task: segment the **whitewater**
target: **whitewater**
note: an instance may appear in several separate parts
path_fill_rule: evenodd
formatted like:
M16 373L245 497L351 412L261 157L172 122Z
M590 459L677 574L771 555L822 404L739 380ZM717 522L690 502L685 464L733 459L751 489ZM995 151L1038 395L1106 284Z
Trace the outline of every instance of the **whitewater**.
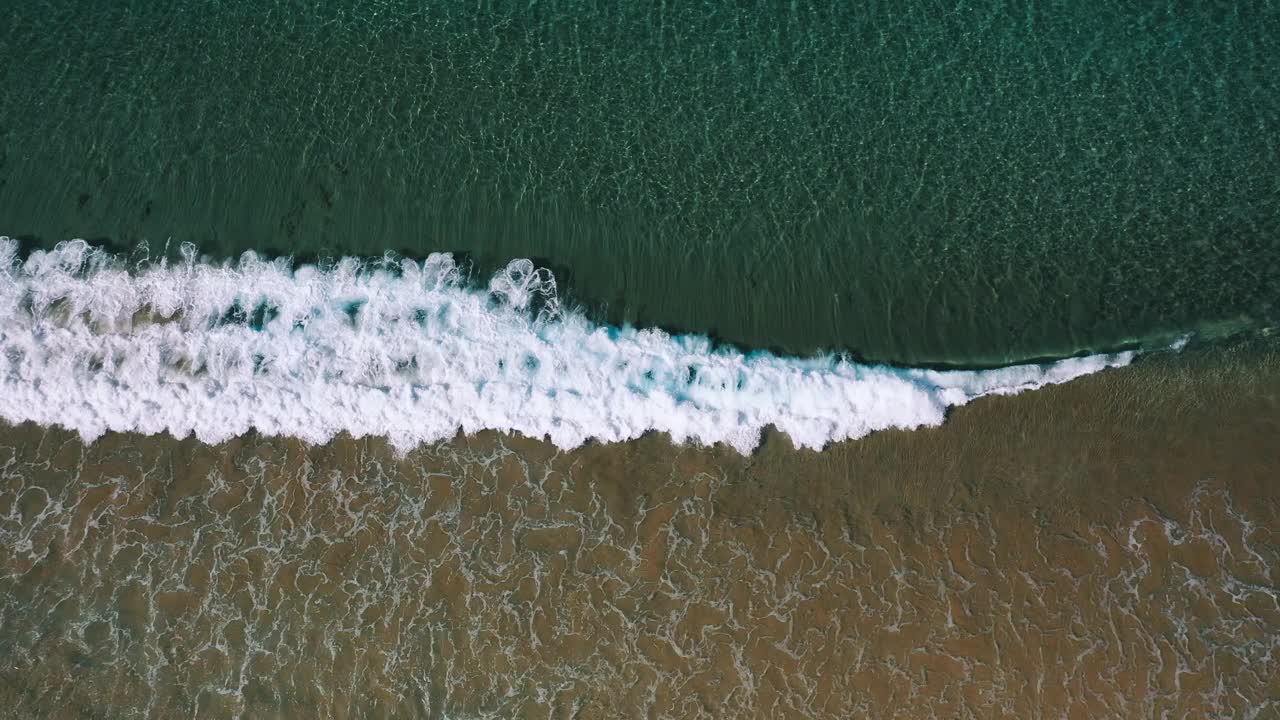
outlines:
M1132 351L988 370L946 371L859 364L842 356L790 357L717 347L706 337L598 324L560 304L553 275L527 260L514 260L482 287L472 284L450 254L434 254L420 262L388 256L374 261L345 258L326 266L296 266L287 258L265 259L248 252L235 261L214 261L183 245L180 259L128 262L78 240L20 258L16 240L0 237L0 419L69 428L90 443L107 432L167 433L215 444L252 431L322 443L339 434L386 437L398 451L488 429L546 439L565 450L589 442L623 442L653 431L669 434L675 443L726 444L744 454L752 451L771 424L798 446L813 449L887 428L914 429L943 423L947 410L982 396L1022 392L1132 362Z

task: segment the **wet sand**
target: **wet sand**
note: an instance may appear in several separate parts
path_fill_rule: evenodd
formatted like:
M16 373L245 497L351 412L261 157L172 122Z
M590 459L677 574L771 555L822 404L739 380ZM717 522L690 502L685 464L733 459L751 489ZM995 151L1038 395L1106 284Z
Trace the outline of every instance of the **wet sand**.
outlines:
M481 433L398 457L381 441L347 439L321 447L252 436L214 447L163 437L111 435L86 448L67 431L21 426L0 432L0 703L15 717L597 718L870 717L920 718L1277 717L1280 702L1280 352L1242 348L1163 358L1015 397L987 398L960 409L940 429L882 433L817 452L795 451L778 435L747 459L721 448L674 447L663 437L561 453L544 442Z

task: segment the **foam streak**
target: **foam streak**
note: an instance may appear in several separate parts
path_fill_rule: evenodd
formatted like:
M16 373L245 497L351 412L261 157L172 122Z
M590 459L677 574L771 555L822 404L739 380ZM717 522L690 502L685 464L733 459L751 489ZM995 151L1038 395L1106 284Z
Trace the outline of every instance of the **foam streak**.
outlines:
M292 268L285 260L265 261L248 252L235 263L201 261L188 245L181 263L158 262L130 270L121 261L77 240L19 262L16 241L0 237L0 418L72 428L88 442L108 431L165 432L214 444L255 429L321 443L340 433L386 437L400 450L486 429L547 438L562 448L632 439L652 430L668 433L675 442L723 443L750 453L770 423L808 449L890 428L940 425L947 409L984 395L1021 392L1131 362L1130 352L981 371L935 371L861 365L837 357L793 358L712 348L709 339L651 330L602 326L558 307L553 277L517 259L493 278L487 291L467 287L451 255L367 264L347 258L328 268Z

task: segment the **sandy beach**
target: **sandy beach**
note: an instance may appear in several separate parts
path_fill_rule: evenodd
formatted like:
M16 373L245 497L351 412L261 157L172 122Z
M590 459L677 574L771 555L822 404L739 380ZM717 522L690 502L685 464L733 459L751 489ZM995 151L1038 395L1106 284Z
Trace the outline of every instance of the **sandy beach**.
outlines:
M1017 397L987 398L957 410L940 429L880 433L819 452L797 451L775 436L750 458L724 448L673 447L663 436L563 453L545 442L485 433L398 456L381 441L346 439L321 447L251 435L213 448L191 440L111 434L86 449L67 431L11 426L0 435L0 693L17 717L478 717L582 718L873 717L926 718L1266 717L1280 708L1275 655L1280 645L1280 505L1274 492L1280 460L1280 357L1273 349L1236 349L1162 357Z

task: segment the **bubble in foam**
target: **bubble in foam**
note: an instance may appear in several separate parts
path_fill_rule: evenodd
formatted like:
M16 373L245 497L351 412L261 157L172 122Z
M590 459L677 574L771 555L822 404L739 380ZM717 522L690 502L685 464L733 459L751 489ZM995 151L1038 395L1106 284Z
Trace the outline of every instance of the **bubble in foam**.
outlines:
M940 425L948 409L984 395L1017 393L1131 362L1130 352L981 371L937 371L862 365L837 357L795 358L714 348L705 336L672 336L659 330L601 326L559 306L552 274L527 260L515 260L493 277L485 291L470 287L450 254L435 254L420 262L389 257L373 263L346 258L322 269L244 253L236 262L211 262L186 245L180 259L132 266L79 240L19 260L16 241L0 241L0 418L73 428L88 442L108 431L163 433L217 443L252 430L322 443L339 433L386 437L400 450L486 429L546 438L564 449L589 441L623 442L653 430L669 434L675 442L725 443L745 454L758 446L763 429L772 424L800 447L812 448L886 429Z

